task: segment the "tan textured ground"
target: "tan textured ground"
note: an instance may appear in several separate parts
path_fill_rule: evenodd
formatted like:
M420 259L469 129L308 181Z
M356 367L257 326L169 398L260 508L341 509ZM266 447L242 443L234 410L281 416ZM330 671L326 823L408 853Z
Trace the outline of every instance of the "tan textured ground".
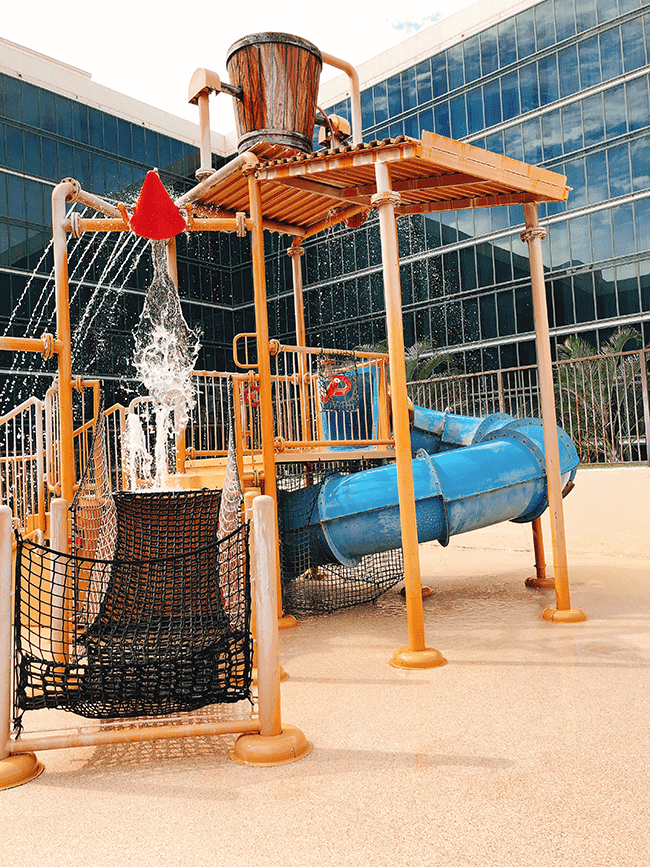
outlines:
M531 554L514 546L504 551L472 534L444 550L432 543L420 547L423 572L435 592L424 602L428 643L442 651L450 663L439 670L404 672L387 666L393 650L407 642L403 600L392 590L376 606L303 620L298 629L281 633L282 662L291 677L283 686L283 720L302 728L315 747L301 762L278 768L257 769L239 766L227 757L231 738L41 752L47 770L36 781L0 794L0 864L107 867L193 864L266 867L272 865L372 865L394 867L529 865L533 867L643 867L650 864L650 556L637 537L644 531L647 502L636 496L637 518L623 516L634 557L577 552L570 555L573 605L583 608L590 620L572 625L547 624L539 616L554 594L525 589L523 581L531 572ZM612 533L623 532L612 516ZM581 502L577 496L568 523Z

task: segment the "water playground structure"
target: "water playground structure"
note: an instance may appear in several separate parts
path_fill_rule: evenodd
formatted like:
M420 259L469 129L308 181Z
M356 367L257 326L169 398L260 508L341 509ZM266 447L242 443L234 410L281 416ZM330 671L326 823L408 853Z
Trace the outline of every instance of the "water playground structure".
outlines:
M244 38L230 47L227 84L206 68L193 75L188 96L199 108L201 162L195 187L172 201L153 171L149 173L135 209L105 201L67 177L52 192L57 335L0 338L0 350L56 355L58 376L43 401L33 396L2 418L0 537L0 784L5 788L34 778L42 769L35 750L239 732L231 755L244 764L277 764L299 759L312 749L302 731L281 721L278 629L296 622L285 610L327 610L372 599L399 580L404 580L409 644L395 652L390 665L408 670L441 666L445 658L425 641L418 544L507 520L532 523L538 574L533 584L555 587L556 605L542 615L550 622L572 622L586 619L570 602L562 503L579 463L572 442L556 425L538 202L567 200L565 177L434 134L362 142L358 76L350 65L289 34L264 33ZM523 204L526 224L521 236L529 250L543 420L498 415L474 419L411 406L407 396L396 219L402 215ZM195 404L184 407L176 395L166 407L150 393L125 406L101 407L101 383L75 375L72 364L68 274L68 238L132 232L156 243L161 310L178 309L174 237L180 232L232 232L251 241L256 332L236 335L232 347L237 373L188 370ZM302 293L301 242L335 225L360 226L374 210L378 214L389 352L355 352L307 345ZM296 325L295 346L268 337L264 231L289 235ZM221 91L234 99L239 153L219 170L211 168L209 97ZM325 116L316 105L322 63L343 69L350 79L351 120ZM61 708L93 722L61 731L27 732L23 719L26 711ZM555 580L545 578L539 517L549 506ZM321 125L322 150L312 152L314 125ZM127 431L137 431L139 451L125 445ZM218 718L196 716L205 706L219 706ZM250 705L254 663L257 674L257 706ZM148 469L155 460L163 475L153 480ZM163 413L171 426L155 428Z

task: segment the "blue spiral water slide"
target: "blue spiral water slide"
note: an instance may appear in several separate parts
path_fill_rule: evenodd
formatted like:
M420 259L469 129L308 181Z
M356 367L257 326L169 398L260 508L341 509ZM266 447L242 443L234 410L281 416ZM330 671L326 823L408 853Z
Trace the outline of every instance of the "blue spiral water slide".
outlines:
M418 536L420 542L436 540L446 546L451 536L505 521L530 522L542 514L548 505L543 431L540 419L517 419L501 413L482 418L462 416L415 407L411 441L414 454L413 468ZM302 549L307 545L316 561L356 566L365 555L401 547L397 477L395 464L387 464L349 475L334 474L322 481L316 498L312 487L283 495L279 502L285 557L291 562L291 548ZM563 486L574 479L579 462L574 443L564 431L558 427L561 477Z

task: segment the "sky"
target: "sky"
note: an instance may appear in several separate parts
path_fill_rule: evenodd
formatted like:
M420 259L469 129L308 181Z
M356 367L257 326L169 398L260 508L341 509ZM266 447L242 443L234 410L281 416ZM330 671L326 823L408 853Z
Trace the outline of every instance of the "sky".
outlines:
M323 51L358 65L438 20L472 4L475 0L384 0L328 3L318 0L298 4L294 2L274 5L266 0L227 0L222 4L185 2L172 4L166 0L113 0L109 3L75 4L54 3L50 0L33 0L24 6L16 0L4 4L0 24L1 37L91 73L94 81L196 123L199 111L186 100L191 75L198 66L213 69L227 82L226 57L229 45L253 32L276 31L293 33L313 42ZM228 96L220 95L211 101L212 128L227 133L235 127ZM340 75L340 71L325 66L321 81Z

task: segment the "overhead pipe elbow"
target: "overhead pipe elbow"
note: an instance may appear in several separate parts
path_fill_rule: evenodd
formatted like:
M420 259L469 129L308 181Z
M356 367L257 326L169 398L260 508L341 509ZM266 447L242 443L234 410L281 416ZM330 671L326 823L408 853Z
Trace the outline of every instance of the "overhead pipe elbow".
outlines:
M97 196L83 190L79 182L73 178L64 178L54 189L52 193L52 202L53 206L59 206L65 209L65 204L70 204L78 202L99 212L109 217L121 220L124 220L124 214L120 207L111 204Z
M197 68L192 76L188 88L188 102L198 106L199 114L200 165L195 174L196 178L200 181L212 175L215 171L212 166L211 132L209 110L209 97L211 93L223 92L235 98L241 98L243 91L241 87L222 82L217 72L204 68Z
M76 202L81 191L81 185L76 179L67 177L63 179L60 183L55 186L52 193L52 201L70 203Z
M240 170L245 174L254 171L259 164L259 159L252 153L246 152L233 158L220 169L213 171L196 186L175 200L176 206L180 208L201 199L209 193L212 189Z
M328 64L345 72L348 76L350 84L350 88L352 131L353 144L357 145L363 142L362 134L361 105L360 98L360 88L358 72L353 65L342 59L321 51L323 62Z

